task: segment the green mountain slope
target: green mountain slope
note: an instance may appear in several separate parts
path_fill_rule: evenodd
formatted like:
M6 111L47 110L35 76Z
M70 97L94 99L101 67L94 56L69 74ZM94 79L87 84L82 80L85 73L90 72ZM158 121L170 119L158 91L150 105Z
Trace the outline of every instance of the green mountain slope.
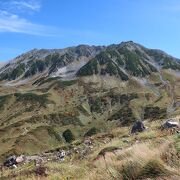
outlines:
M1 68L0 73L1 78L0 87L0 159L3 159L6 155L15 154L34 154L39 153L67 145L66 139L63 135L70 130L75 141L82 139L90 132L97 133L105 132L118 126L128 126L138 119L154 121L152 120L162 119L180 114L179 104L180 91L179 60L172 57L158 50L150 50L142 46L132 42L127 42L116 45L112 45L108 47L82 46L55 51L43 50L34 50L33 52L22 55L12 62Z

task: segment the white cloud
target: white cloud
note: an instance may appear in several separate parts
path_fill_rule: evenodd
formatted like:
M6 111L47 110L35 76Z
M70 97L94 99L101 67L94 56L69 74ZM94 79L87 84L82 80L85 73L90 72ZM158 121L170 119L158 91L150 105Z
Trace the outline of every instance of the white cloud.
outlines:
M88 30L78 30L72 29L74 30L63 28L59 28L33 23L28 20L24 18L21 18L19 15L10 13L6 11L1 11L0 9L0 33L4 32L19 33L27 34L31 35L44 36L54 37L65 38L73 37L74 38L82 37L85 38L89 37L96 38L102 36L102 34Z
M0 3L2 8L2 9L7 10L9 10L17 13L21 11L24 12L28 12L39 11L41 7L41 0L7 0L5 1Z
M22 15L20 12L32 12L40 10L41 6L41 0L8 0L1 2L1 0L0 1L0 8L1 6L0 13L0 32L8 32L21 33L33 35L50 36L54 36L55 33L56 35L56 28L51 27L31 22L25 18L21 17Z
M18 0L14 0L10 3L13 5L17 8L20 9L26 9L34 11L36 11L40 10L41 6L41 5L40 1L36 0L37 1L33 0L25 0L27 1L22 0L16 1Z
M23 16L25 14L21 12L34 12L40 10L41 6L41 0L7 0L2 2L1 0L0 1L0 33L4 32L15 33L20 33L32 35L43 36L57 37L64 38L68 38L70 37L77 38L81 37L86 38L93 37L97 37L101 36L101 34L88 30L80 30L61 28L57 27L59 28L44 25L32 22Z
M21 33L33 35L48 36L53 36L57 33L57 29L55 28L42 25L33 23L29 21L26 19L22 18L15 14L10 13L6 11L0 11L0 32L10 32Z

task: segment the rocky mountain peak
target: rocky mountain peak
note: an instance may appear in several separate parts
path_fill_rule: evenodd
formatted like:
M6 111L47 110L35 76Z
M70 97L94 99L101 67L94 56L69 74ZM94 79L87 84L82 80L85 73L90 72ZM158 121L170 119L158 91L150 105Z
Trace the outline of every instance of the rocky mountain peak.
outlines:
M56 76L65 77L69 79L73 78L77 75L90 75L94 74L104 75L107 73L111 75L120 76L122 79L127 80L129 75L143 77L157 71L157 69L162 68L168 69L179 70L180 66L179 61L175 58L159 50L148 49L143 46L132 41L127 41L119 44L107 46L98 46L80 45L63 49L34 49L17 57L0 69L0 80L11 80L28 78L46 72L46 76Z

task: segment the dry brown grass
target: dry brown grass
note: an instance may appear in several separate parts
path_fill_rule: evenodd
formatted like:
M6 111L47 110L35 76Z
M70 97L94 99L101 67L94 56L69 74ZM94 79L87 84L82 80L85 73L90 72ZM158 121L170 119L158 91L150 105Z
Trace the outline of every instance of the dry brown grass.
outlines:
M105 157L100 159L94 163L97 169L99 169L99 168L104 170L104 178L108 180L110 175L111 179L121 179L125 180L132 179L137 179L150 178L162 176L169 176L172 174L178 175L178 170L169 166L165 163L163 161L162 156L164 156L167 150L172 143L170 140L166 140L165 142L160 145L155 147L155 145L154 144L149 142L145 143L137 144L133 145L133 146L121 151L119 151L115 154L111 153L107 153ZM96 179L95 175L92 179Z
M107 144L99 143L99 135L95 135L93 140L94 140L97 146L93 148L93 152L84 159L80 160L74 159L71 161L67 161L59 163L57 162L50 162L43 165L47 168L47 177L38 177L39 179L62 180L67 180L68 178L72 180L123 180L150 179L169 179L178 180L180 176L179 171L179 159L178 152L176 147L179 141L178 137L174 139L174 136L161 136L161 131L158 130L159 124L155 122L151 124L151 130L143 133L140 133L134 136L128 136L129 129L125 128L119 128L110 132L113 134L114 138L109 142ZM22 179L26 177L25 179L37 179L37 177L34 170L25 168L19 175L16 171L17 179ZM107 150L103 155L96 159L99 153L103 151L103 150ZM6 177L11 174L12 176L12 171L6 171ZM123 140L124 138L128 139L130 143L124 143ZM24 172L30 173L27 177L24 174ZM117 147L121 149L113 148ZM105 136L101 134L101 136Z

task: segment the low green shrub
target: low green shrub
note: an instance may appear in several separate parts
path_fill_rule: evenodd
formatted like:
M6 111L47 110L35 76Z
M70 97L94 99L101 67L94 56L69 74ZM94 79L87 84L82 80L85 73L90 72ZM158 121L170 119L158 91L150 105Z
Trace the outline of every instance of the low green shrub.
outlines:
M91 136L97 134L99 131L97 128L93 127L87 131L84 136L86 137L87 136Z
M71 130L68 129L63 132L63 136L66 142L71 143L74 139L75 141L75 137L71 131Z

